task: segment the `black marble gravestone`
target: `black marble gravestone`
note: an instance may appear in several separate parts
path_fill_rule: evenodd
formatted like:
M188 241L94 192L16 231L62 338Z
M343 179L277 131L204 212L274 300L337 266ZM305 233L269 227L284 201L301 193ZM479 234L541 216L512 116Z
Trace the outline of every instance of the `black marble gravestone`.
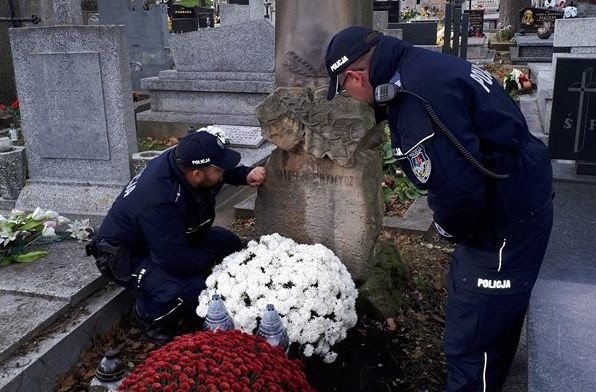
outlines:
M520 30L525 33L532 32L537 32L537 29L543 25L543 23L548 22L554 25L555 20L558 19L563 18L563 11L556 9L549 9L533 7L525 7L519 11L520 23Z
M596 58L559 57L556 62L555 79L549 141L549 147L552 158L596 162Z

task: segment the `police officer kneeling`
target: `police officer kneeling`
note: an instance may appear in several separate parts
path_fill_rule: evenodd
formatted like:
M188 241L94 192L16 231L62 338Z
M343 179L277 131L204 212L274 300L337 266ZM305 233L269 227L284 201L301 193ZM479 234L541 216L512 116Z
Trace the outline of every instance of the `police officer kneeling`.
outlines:
M133 178L114 202L88 251L96 258L96 263L103 275L122 286L134 289L137 295L133 316L147 337L158 344L163 344L172 338L182 318L194 315L199 293L205 288L205 280L214 265L230 254L243 248L240 239L230 231L219 227L212 227L215 216L215 197L224 184L260 186L266 177L265 169L261 167L251 168L238 165L241 154L226 147L221 139L205 130L186 135L175 148L165 152L150 162L143 172Z

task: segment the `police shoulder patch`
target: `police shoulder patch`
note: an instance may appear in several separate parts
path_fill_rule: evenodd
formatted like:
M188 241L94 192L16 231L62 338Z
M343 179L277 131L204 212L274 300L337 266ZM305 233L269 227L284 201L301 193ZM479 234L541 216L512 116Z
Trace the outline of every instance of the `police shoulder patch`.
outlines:
M426 183L430 177L432 166L431 162L423 146L419 145L408 154L408 159L410 163L413 173L416 177L421 183Z

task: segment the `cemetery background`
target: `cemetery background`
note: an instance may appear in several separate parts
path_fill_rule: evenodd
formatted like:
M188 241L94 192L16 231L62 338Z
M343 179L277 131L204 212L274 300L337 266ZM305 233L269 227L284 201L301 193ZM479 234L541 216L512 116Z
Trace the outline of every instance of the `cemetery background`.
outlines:
M345 344L354 344L345 348L345 363L361 371L359 379L347 378L343 381L352 385L362 380L371 389L377 387L381 390L396 388L400 390L441 390L443 379L443 361L441 357L441 338L444 292L442 276L447 267L451 247L427 235L413 235L391 229L384 229L384 237L397 243L402 253L404 262L409 266L410 272L406 279L402 308L404 312L390 321L378 322L369 317L362 317L360 323L351 333L351 337ZM107 347L121 345L123 354L138 362L151 347L138 341L138 331L125 329L121 330L116 329L106 337L95 336L94 349L82 355L81 367L64 376L60 385L63 390L78 390L80 383L88 382L93 367ZM338 362L332 370L312 361L309 365L310 376L317 385L323 386L346 377L339 369L343 363ZM545 83L547 71L538 64L523 65L523 71L532 78L539 96ZM549 123L543 116L544 110L537 113L529 108L540 104L533 95L520 98L520 107L534 117L527 119ZM509 65L505 55L497 53L491 69L501 81L503 76L516 65ZM567 32L561 47L581 47L576 51L590 54L590 45ZM537 344L533 350L543 349L535 353L536 361L529 365L533 368L535 380L534 388L549 376L535 376L541 372L540 360L546 349ZM248 237L255 237L250 219L237 221L233 228ZM168 147L175 143L175 136L163 139L157 138L140 140L141 143L156 143L149 147L153 151L158 143ZM474 61L491 61L490 54L485 48L486 40L482 39L482 49L470 55L478 54L483 57ZM370 345L351 358L348 354L361 344ZM69 328L67 321L53 328ZM124 335L124 342L115 340L118 335ZM326 369L324 373L318 373L317 369ZM379 23L385 23L383 14ZM357 362L349 362L357 356ZM552 104L552 89L549 96ZM367 357L372 351L375 355ZM585 192L590 192L589 185ZM544 100L548 103L548 95ZM130 331L128 335L122 331Z

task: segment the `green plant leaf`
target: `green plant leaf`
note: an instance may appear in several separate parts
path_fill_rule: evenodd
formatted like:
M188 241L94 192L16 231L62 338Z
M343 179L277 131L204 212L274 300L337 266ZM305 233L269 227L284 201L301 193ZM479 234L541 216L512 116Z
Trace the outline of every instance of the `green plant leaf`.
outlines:
M18 228L20 232L21 231L34 231L34 230L42 227L43 226L43 222L32 220L29 221L22 226Z
M50 252L44 251L34 251L18 255L14 257L16 262L19 263L27 263L35 261L46 256Z

